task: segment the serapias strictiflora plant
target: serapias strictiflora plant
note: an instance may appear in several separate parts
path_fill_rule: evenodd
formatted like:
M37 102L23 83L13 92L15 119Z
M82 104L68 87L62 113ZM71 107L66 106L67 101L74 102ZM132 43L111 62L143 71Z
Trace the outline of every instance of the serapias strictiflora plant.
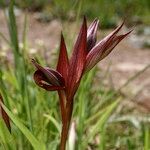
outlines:
M47 67L43 67L34 60L36 59L32 59L32 62L36 68L37 69L34 74L34 79L36 84L42 88L48 91L58 91L59 98L61 111L62 123L62 128L60 148L61 150L65 150L69 127L72 114L74 99L75 94L79 86L81 79L84 74L92 69L95 65L109 54L119 42L127 36L131 31L130 31L125 34L118 35L119 32L123 25L123 23L119 26L111 33L103 39L96 44L96 37L99 21L98 19L95 19L87 29L87 24L85 16L78 36L74 46L72 55L70 59L68 57L66 45L64 39L63 34L61 34L60 51L57 65L56 70Z
M0 92L0 116L3 120L9 131L11 132L10 120L8 116L4 110L1 105L4 103L3 98Z

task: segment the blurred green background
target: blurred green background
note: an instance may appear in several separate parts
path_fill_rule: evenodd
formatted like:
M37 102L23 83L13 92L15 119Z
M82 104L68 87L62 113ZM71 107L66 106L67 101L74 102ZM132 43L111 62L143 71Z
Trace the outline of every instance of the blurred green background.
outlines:
M37 11L42 13L42 20L47 21L49 21L54 18L60 18L66 20L66 19L75 20L77 16L78 17L85 15L90 19L94 19L96 15L101 21L101 27L107 28L115 26L117 21L121 18L126 20L126 24L129 26L134 24L135 26L135 23L143 23L149 26L150 22L150 1L148 0L15 0L15 5L19 8L26 9L30 11ZM9 4L9 0L0 0L0 6L3 7L7 6Z

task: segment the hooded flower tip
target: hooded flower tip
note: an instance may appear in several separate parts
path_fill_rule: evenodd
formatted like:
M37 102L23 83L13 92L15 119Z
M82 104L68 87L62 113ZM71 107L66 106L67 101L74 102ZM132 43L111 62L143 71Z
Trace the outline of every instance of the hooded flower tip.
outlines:
M97 40L96 36L99 23L99 20L97 19L95 19L90 25L87 31L87 50L88 52L94 47L96 43L96 38Z

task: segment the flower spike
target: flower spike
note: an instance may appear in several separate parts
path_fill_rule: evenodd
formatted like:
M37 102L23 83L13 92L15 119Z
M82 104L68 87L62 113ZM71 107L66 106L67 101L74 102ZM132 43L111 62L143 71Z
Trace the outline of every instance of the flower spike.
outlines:
M61 33L60 49L56 71L52 69L45 67L40 66L33 58L32 62L36 68L37 69L34 74L34 79L36 84L42 88L43 88L48 91L52 91L57 90L58 92L60 105L60 109L62 121L62 130L61 135L60 150L65 150L67 138L68 136L69 127L73 110L74 98L76 92L79 86L81 79L84 74L85 73L92 69L95 65L109 54L119 42L127 36L131 31L125 34L118 35L118 34L124 23L124 22L119 26L111 33L99 42L96 45L96 36L99 23L99 19L95 19L88 28L87 30L87 27L86 18L84 17L82 25L78 36L73 49L73 52L70 59L68 59L67 49L66 46L63 35Z

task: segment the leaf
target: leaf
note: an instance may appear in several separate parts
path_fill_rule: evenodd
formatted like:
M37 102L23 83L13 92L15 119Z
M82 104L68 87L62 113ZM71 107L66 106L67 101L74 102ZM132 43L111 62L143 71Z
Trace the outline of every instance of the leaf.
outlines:
M149 150L150 148L150 130L147 124L146 126L145 124L144 129L144 150Z
M4 110L1 105L1 104L5 103L3 101L3 99L1 95L0 93L0 115L3 119L5 123L5 124L9 130L10 132L11 130L10 121L8 116L6 112Z
M3 142L4 147L5 147L9 150L16 150L16 147L14 143L14 138L13 137L10 133L10 132L6 126L4 120L3 121L0 117L0 137L2 144Z
M13 49L15 54L19 54L19 47L18 42L19 44L18 39L18 35L16 22L16 18L14 12L14 0L12 0L11 2L10 0L9 10L8 8L9 12L9 21L8 19L9 32L11 40L11 44L12 44L14 49ZM15 57L17 57L16 55Z
M35 150L46 150L46 148L44 144L36 139L35 137L30 131L17 117L10 111L9 112L9 108L8 110L7 107L1 103L2 108L4 109L7 114L11 119L14 123L20 130L25 136L29 141Z
M111 104L104 110L103 114L96 124L95 123L94 127L91 128L91 133L87 135L89 136L86 138L87 142L93 138L96 134L97 132L103 130L104 127L106 123L111 115L113 110L116 108L120 101L120 97L119 99L115 101Z
M12 0L8 3L10 3L8 9L8 15L7 22L9 30L10 41L12 50L13 50L13 54L15 66L15 72L18 79L19 76L17 75L17 71L21 66L22 65L20 61L21 57L21 54L19 46L18 33L17 28L16 19L14 11L14 2L15 4L14 0Z
M60 125L55 118L48 114L44 114L44 118L45 117L54 124L54 125L58 131L60 134L61 132L61 126Z

